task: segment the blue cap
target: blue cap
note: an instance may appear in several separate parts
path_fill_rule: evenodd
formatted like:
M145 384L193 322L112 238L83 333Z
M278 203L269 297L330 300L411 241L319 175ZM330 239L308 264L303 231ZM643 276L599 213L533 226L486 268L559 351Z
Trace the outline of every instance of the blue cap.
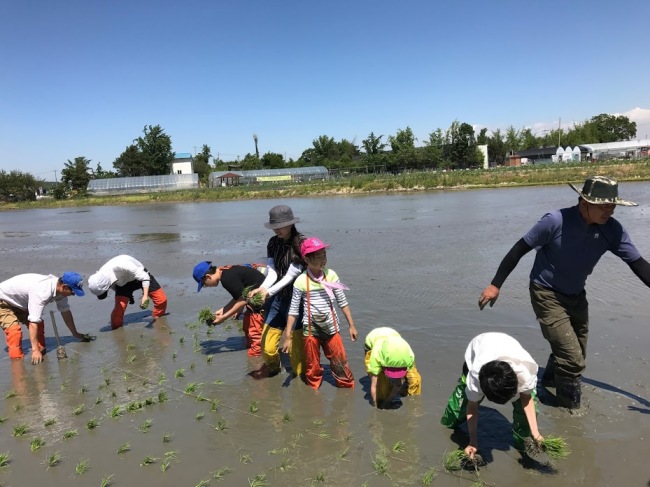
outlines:
M70 288L76 296L84 296L85 294L82 287L83 282L83 278L80 274L73 272L65 272L61 278L62 282Z
M211 266L211 261L203 261L195 266L193 272L193 276L194 280L198 283L198 288L197 292L200 292L203 286L203 279L209 270Z

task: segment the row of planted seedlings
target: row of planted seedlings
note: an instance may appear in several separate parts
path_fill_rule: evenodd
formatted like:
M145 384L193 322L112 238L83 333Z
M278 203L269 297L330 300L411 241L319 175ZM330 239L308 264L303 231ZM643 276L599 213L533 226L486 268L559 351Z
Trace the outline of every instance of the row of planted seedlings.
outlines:
M142 412L155 405L168 401L171 393L178 390L180 397L197 393L198 383L188 383L183 390L180 386L168 387L166 374L161 372L157 379L153 380L126 368L132 364L137 369L138 356L136 344L128 344L125 349L128 354L125 367L101 368L101 381L97 387L98 393L92 403L84 400L72 408L69 416L55 416L44 418L42 426L33 421L20 421L12 427L11 436L22 439L36 433L30 440L30 449L32 454L36 454L48 445L55 446L59 441L68 442L79 436L79 430L83 428L90 431L101 427L102 423L110 419L115 420L128 413ZM46 471L63 463L63 456L60 450L53 450L47 453L43 462ZM177 451L168 451L161 458L161 471L165 471L178 460ZM10 469L13 455L11 451L0 452L0 472ZM80 458L75 467L75 475L83 475L89 470L91 461L87 458ZM102 413L93 415L89 419L83 420L83 427L73 423L79 423L78 418L86 417L102 408L109 400L113 403ZM153 424L153 419L147 417L137 429L143 433L147 433ZM82 385L77 393L83 398L92 394L90 385ZM160 458L149 455L142 459L140 465L145 466L157 462ZM116 450L117 455L123 455L131 450L130 443L123 443ZM51 433L60 423L68 426L57 436ZM9 401L20 396L12 390L5 394L5 400ZM174 434L165 432L162 437L163 443L169 443ZM12 407L18 417L23 409L19 402ZM110 485L113 474L103 477L102 485ZM182 379L185 369L176 369L175 378ZM0 415L0 425L8 424L10 418ZM67 382L62 382L59 387L69 395ZM196 420L201 420L205 412L201 411L196 414ZM69 362L78 362L77 357L70 357ZM214 402L212 407L215 411L218 407L218 403ZM197 400L204 400L198 392ZM196 366L192 361L191 370Z

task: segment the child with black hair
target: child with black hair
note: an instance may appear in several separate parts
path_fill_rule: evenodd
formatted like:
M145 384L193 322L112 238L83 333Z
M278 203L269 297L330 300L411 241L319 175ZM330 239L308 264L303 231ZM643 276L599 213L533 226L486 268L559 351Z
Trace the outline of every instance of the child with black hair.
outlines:
M216 267L209 261L202 261L193 268L193 278L198 284L198 292L204 287L216 287L221 283L224 288L233 297L228 303L214 313L213 325L221 324L229 318L236 317L239 313L244 312L243 321L243 329L249 356L261 356L262 327L264 320L261 307L258 309L248 303L243 294L246 289L252 289L261 285L265 278L265 274L268 270L265 266L257 265L237 265Z
M544 439L538 431L535 390L537 382L538 365L526 350L512 337L503 333L490 332L479 335L472 340L466 349L462 375L456 388L452 394L440 423L449 428L457 429L466 419L470 438L469 443L464 452L472 459L478 448L478 416L479 404L485 396L489 400L498 404L513 403L513 435L517 450L524 451L524 438L531 437L538 442Z

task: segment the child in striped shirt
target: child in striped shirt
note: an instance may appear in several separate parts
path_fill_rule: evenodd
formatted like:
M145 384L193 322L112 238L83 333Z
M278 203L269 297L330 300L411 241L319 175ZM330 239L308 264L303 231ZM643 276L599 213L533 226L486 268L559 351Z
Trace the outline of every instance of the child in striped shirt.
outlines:
M338 316L334 308L335 300L349 324L349 333L351 341L356 341L357 333L346 297L343 290L348 288L340 282L336 272L325 267L327 262L326 250L329 246L316 237L310 237L301 242L301 253L307 264L307 270L297 277L293 285L293 291L288 320L283 339L283 352L288 352L291 342L291 334L300 312L301 303L304 307L303 318L304 349L306 369L305 378L308 385L315 389L320 387L323 376L323 369L320 363L320 347L329 360L332 373L338 388L354 388L354 378L348 364L341 336Z

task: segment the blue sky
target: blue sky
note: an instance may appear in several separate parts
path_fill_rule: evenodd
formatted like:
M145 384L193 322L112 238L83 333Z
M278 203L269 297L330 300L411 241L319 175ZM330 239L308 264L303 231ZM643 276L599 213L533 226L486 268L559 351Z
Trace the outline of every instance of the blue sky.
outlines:
M639 125L638 139L650 134L650 66L648 51L648 0L605 2L569 1L520 2L347 0L311 1L156 1L20 0L0 3L0 170L20 169L49 180L76 156L84 156L108 169L145 126L159 124L172 139L174 151L192 153L206 143L225 161L254 152L253 134L258 134L260 152L276 152L295 159L321 134L360 143L370 132L387 137L410 125L420 146L432 130L448 128L454 119L485 128L528 127L541 130L584 120L601 113L626 114Z

